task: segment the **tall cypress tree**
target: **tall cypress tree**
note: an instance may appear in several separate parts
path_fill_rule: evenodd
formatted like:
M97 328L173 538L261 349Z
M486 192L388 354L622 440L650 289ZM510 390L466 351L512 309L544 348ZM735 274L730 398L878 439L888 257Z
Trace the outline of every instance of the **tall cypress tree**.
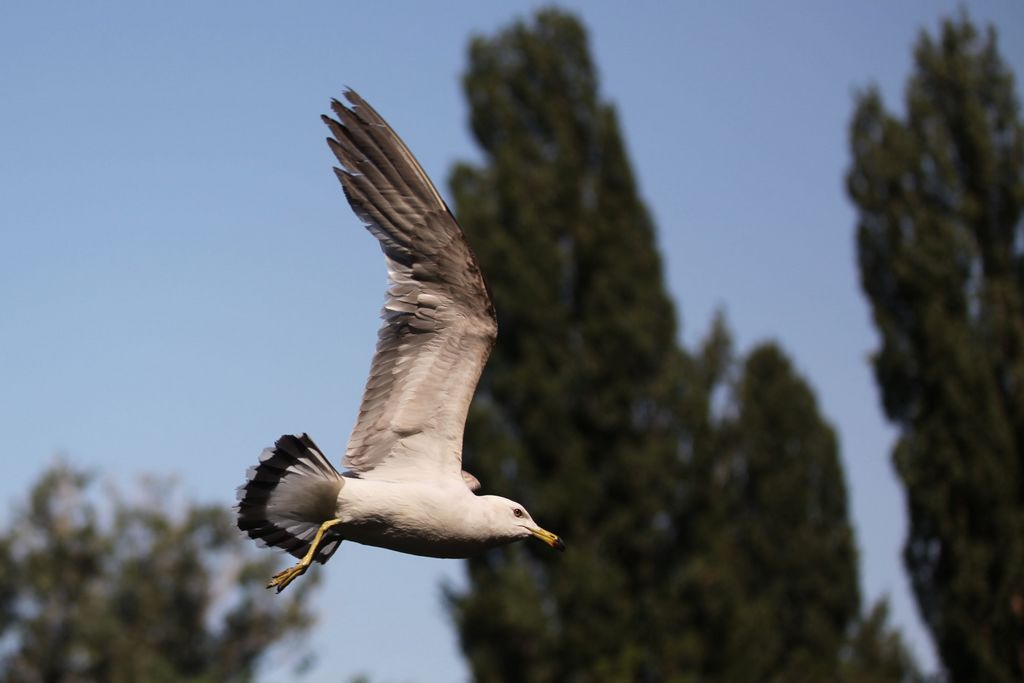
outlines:
M707 416L694 422L695 409L688 420L699 435L693 465L686 470L691 496L704 501L689 506L693 555L674 576L676 606L697 639L689 680L749 683L822 680L850 683L908 683L921 677L898 632L889 625L886 602L880 601L861 617L855 541L848 514L846 489L835 433L820 412L813 391L776 343L761 343L743 358L736 357L725 323L719 317L693 361L691 377L702 378L693 406L702 401Z
M837 680L847 632L858 616L860 601L857 579L856 553L835 434L820 414L813 393L775 344L762 344L745 357L734 391L732 411L722 428L729 435L717 457L721 497L725 518L718 528L720 554L714 557L723 570L734 604L729 604L714 672L721 681L786 681Z
M663 286L652 222L636 191L612 106L601 102L582 27L571 16L545 10L530 27L519 23L494 39L473 41L465 83L472 111L472 128L489 161L485 167L459 166L451 177L456 210L492 287L499 318L499 337L468 420L464 455L467 468L478 474L486 489L506 491L529 506L534 516L569 540L570 552L558 557L527 545L488 554L469 563L470 591L451 598L464 649L479 681L664 680L678 663L669 642L677 633L659 620L665 597L657 588L685 553L671 514L682 496L678 449L682 355L677 346L673 308Z
M886 112L879 94L872 89L860 96L851 125L852 164L847 185L859 212L857 235L862 285L870 301L882 344L873 361L886 415L901 431L892 457L907 494L911 530L903 552L919 607L936 642L943 664L955 681L1018 681L1024 678L1024 296L1024 231L1020 219L1024 194L1024 137L1011 73L998 54L994 29L982 36L965 16L944 22L937 38L922 33L915 50L915 70L906 88L906 115L902 119Z
M664 288L652 223L635 187L612 107L600 101L583 29L574 18L546 10L530 25L516 24L494 38L473 41L466 81L474 132L485 153L486 166L459 165L451 177L456 210L489 280L499 317L499 337L469 416L463 459L489 489L508 491L570 544L561 557L525 543L470 560L468 591L449 596L465 652L477 681L695 680L752 681L838 677L846 632L857 625L856 561L834 435L818 412L811 391L773 345L756 351L738 373L729 333L720 319L692 357L677 346L673 308ZM882 616L861 632L874 651L859 647L855 681L879 672L878 660L903 673ZM870 680L899 680L881 673Z

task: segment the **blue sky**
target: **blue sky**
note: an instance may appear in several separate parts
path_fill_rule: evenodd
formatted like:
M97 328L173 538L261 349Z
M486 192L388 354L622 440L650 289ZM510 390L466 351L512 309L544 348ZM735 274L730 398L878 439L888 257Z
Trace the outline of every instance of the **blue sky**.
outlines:
M445 194L448 169L458 159L477 159L460 86L468 38L528 15L540 2L460 3L18 3L5 7L0 25L0 254L0 430L5 441L0 518L58 452L126 484L142 473L174 474L195 500L230 503L247 466L281 433L308 431L336 461L344 449L372 352L385 275L377 246L348 209L333 176L319 116L344 85L355 87L389 119ZM930 668L935 658L910 596L898 554L905 529L904 501L888 461L893 432L883 421L867 359L877 342L857 279L853 246L854 213L843 191L847 126L856 90L876 82L890 108L900 109L915 36L958 7L953 3L571 3L588 27L605 97L615 102L642 193L656 218L668 283L682 318L682 339L690 346L705 333L714 310L724 308L742 350L765 338L779 339L818 392L822 408L839 432L861 553L865 600L887 595L919 658ZM350 544L326 567L318 607L324 615L311 640L321 657L307 680L337 682L362 671L383 682L460 680L467 673L442 605L440 583L462 584L460 563L403 556ZM1024 11L1018 2L966 3L974 19L998 26L1002 52L1016 73L1024 74ZM287 680L285 661L265 672L265 681Z

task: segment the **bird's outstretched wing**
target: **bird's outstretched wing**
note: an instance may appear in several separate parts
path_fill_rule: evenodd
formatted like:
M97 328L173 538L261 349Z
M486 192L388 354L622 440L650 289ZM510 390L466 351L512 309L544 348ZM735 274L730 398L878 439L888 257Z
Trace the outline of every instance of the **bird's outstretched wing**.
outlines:
M498 331L495 314L481 271L458 223L416 159L382 117L352 90L344 92L350 107L334 99L331 106L336 118L323 117L333 136L327 142L342 166L335 169L351 207L382 246L390 279L376 351L356 423L342 464L360 477L397 480L461 478L461 453L464 425L471 398Z

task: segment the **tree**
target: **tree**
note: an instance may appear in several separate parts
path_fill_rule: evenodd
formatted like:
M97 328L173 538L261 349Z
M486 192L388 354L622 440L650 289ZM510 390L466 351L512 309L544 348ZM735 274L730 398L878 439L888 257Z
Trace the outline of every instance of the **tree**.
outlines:
M835 433L820 415L811 389L797 376L783 352L771 343L756 347L745 359L734 397L734 414L723 426L730 440L717 458L724 518L718 531L722 538L716 545L727 551L719 560L733 589L725 593L740 600L731 606L719 654L722 666L720 681L748 681L836 680L847 629L859 613L860 598L857 582L857 559Z
M703 680L737 682L842 680L847 682L908 681L919 679L915 664L896 633L887 625L885 603L874 606L868 617L861 618L854 533L849 520L846 489L835 432L820 413L812 390L776 343L762 343L737 360L723 322L718 319L699 356L716 368L713 393L725 391L711 446L701 457L705 462L702 489L713 492L713 500L702 507L702 519L694 521L701 539L694 545L704 556L686 566L680 603L691 606L691 619L706 640L700 668Z
M558 557L525 543L469 561L469 589L448 595L463 646L477 681L702 680L797 680L801 677L835 678L847 648L846 634L858 621L856 560L834 434L817 411L812 392L773 345L756 350L739 372L728 331L720 320L692 356L679 347L673 306L664 288L652 221L638 194L612 107L601 100L583 29L573 17L550 9L491 38L473 40L465 83L474 131L487 159L484 166L457 165L451 183L457 214L489 280L499 318L499 337L469 416L463 460L489 490L501 490L526 503L537 520L564 536L570 549Z
M882 344L872 360L886 416L900 429L892 459L906 490L911 529L903 553L920 611L935 640L945 668L956 681L1017 681L1024 677L1024 331L1024 229L1022 223L1024 141L1012 74L999 56L994 28L982 37L966 16L944 22L936 39L922 32L915 50L915 70L906 87L906 114L903 120L886 112L879 94L873 88L859 96L850 131L853 163L848 175L848 190L858 210L857 240L862 286L870 302Z
M675 633L652 616L666 611L657 586L685 553L670 519L682 492L678 453L682 355L676 346L674 312L663 287L651 221L636 192L612 107L600 103L582 26L561 12L540 12L534 26L517 25L494 40L475 39L465 83L472 110L472 127L490 162L487 167L458 166L451 177L456 211L487 275L498 311L500 338L486 370L468 423L464 452L467 469L478 474L486 489L500 490L527 504L536 519L571 540L571 551L558 558L528 546L490 553L469 563L471 591L451 598L465 651L478 680L642 680L662 677L676 666L669 643Z
M97 504L88 475L66 465L58 465L44 473L0 540L0 679L3 683L64 683L199 682L250 681L273 644L303 631L312 623L306 604L309 589L303 586L288 600L273 600L262 586L275 561L249 559L228 510L210 506L190 506L178 517L166 512L173 506L166 485L154 483L142 490L140 504L115 496L110 506Z
M900 634L888 625L888 602L880 600L863 616L855 623L849 633L843 653L839 680L845 683L871 683L918 682L926 680L919 672L904 644Z

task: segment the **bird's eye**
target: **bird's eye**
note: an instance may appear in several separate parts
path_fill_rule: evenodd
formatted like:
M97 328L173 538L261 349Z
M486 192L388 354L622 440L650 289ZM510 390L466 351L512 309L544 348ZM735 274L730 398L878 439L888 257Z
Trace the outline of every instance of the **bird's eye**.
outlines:
M522 518L524 515L524 513L522 509L517 507L518 508L514 508L513 512L514 516L518 518Z

